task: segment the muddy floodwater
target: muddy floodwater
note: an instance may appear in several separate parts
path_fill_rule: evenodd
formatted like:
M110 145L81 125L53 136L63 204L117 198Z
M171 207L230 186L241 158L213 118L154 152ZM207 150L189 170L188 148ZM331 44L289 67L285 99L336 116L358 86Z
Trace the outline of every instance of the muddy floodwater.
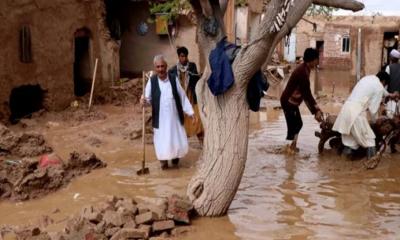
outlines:
M249 138L248 159L244 175L237 194L226 217L212 219L202 218L193 221L194 231L181 239L320 239L400 239L400 156L386 154L377 169L370 171L364 170L361 163L348 161L337 156L329 150L321 157L317 152L318 139L313 134L319 127L310 115L303 116L304 126L299 139L300 154L289 156L282 153L281 149L285 141L286 124L280 110L268 105L267 109L254 117L252 123L252 130ZM102 106L98 110L107 113L107 119L89 121L71 125L61 119L55 120L50 116L44 117L36 124L28 129L42 132L57 153L63 158L67 158L69 153L74 150L85 150L94 152L101 159L107 162L107 168L93 171L89 174L75 179L67 187L40 199L17 203L4 201L0 203L0 225L5 224L20 225L31 223L41 223L46 215L55 220L48 227L49 232L61 229L67 216L79 212L83 206L99 202L105 199L108 194L134 198L140 201L155 201L159 198L175 193L185 193L187 184L195 170L200 151L195 138L190 140L192 147L189 154L182 160L180 169L161 171L154 155L153 145L147 145L147 154L149 161L150 175L139 177L134 173L139 169L141 157L140 141L122 140L120 132L112 130L120 129L121 121L129 121L132 117L132 109L124 107ZM340 105L325 106L330 111L337 111ZM48 121L56 122L49 126Z

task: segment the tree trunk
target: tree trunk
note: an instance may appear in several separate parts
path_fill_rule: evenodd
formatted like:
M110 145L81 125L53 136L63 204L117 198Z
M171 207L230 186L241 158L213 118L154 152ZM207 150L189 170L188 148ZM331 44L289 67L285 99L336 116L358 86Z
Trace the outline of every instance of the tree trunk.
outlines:
M236 193L243 174L247 157L249 122L249 110L246 98L246 91L249 80L260 68L263 63L269 60L275 46L297 23L311 4L313 0L270 0L267 9L266 16L260 26L254 39L240 51L232 66L236 83L225 94L215 97L211 93L206 82L210 75L210 69L208 61L202 78L198 83L196 87L200 112L205 131L204 147L201 157L201 164L198 170L189 183L187 194L193 203L196 210L201 216L219 216L226 213ZM218 3L214 0L209 0L210 6L205 0L191 1L198 20L198 37L200 48L206 59L218 40L224 35L221 10ZM202 31L206 18L210 16L211 12L220 24L221 28L217 37L210 37ZM282 24L277 22L277 15L282 14L290 8L290 14L285 13L285 20ZM290 7L286 4L296 4ZM205 6L206 10L201 9Z

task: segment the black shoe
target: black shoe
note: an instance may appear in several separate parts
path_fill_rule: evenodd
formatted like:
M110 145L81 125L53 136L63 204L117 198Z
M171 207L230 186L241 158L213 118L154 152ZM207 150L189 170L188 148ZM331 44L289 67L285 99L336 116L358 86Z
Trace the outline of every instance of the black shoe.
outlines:
M172 159L172 163L175 167L176 166L179 164L179 158L174 158L176 159Z
M168 168L168 161L160 161L162 171L163 170L169 169Z

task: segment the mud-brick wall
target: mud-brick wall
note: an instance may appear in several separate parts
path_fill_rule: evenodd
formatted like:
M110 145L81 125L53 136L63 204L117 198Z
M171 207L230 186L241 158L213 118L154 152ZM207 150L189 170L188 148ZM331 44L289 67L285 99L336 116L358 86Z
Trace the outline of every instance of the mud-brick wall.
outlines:
M146 1L138 2L132 2L127 3L122 13L126 25L129 26L128 30L123 33L121 44L120 59L121 69L121 73L131 75L141 75L142 70L153 70L153 57L159 54L163 54L166 58L169 67L171 67L177 63L176 46L184 46L188 48L189 52L189 60L195 62L199 68L200 57L198 45L196 39L196 27L188 18L181 16L178 21L178 31L175 37L171 37L171 42L167 35L157 35L155 28L155 23L147 23L150 16L148 3ZM137 28L142 21L148 24L148 32L143 36L138 33Z
M366 75L375 74L380 70L382 62L382 52L384 37L384 32L385 32L384 28L376 26L367 27L361 28L362 30L361 35L362 33L362 49L363 51L361 68L362 72L362 75ZM398 31L398 28L393 29Z
M108 36L104 31L104 25L102 17L104 7L101 0L0 0L0 7L0 90L0 119L4 120L9 115L8 104L10 93L13 88L28 84L39 84L44 89L48 91L48 100L46 104L50 110L59 110L67 107L74 98L73 70L74 56L74 34L76 30L85 27L91 31L90 64L94 68L94 60L97 56L100 60L98 68L97 89L101 90L115 73L111 73L118 63L112 57L116 54L109 53L115 46L104 39ZM29 26L31 34L32 63L22 63L20 59L20 30L22 26ZM112 51L118 52L118 48Z
M352 66L351 56L351 52L353 49L354 43L356 39L352 38L350 34L350 27L346 26L333 26L329 24L325 26L324 43L324 58L322 63L324 67L333 67L338 70L350 70ZM350 52L342 52L342 42L344 37L350 37Z

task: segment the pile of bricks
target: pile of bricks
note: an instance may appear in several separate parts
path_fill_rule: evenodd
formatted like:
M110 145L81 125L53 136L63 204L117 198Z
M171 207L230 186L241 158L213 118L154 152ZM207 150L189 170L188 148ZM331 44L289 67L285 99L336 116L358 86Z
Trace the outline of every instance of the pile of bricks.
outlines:
M19 239L64 240L80 239L91 240L107 240L144 239L156 240L176 238L192 230L190 223L190 213L192 210L192 205L187 199L174 195L158 204L137 204L133 199L125 198L109 197L107 201L102 203L97 206L85 206L79 214L68 221L63 231L58 233L48 233L40 231L37 227L30 230L16 231L15 233Z

